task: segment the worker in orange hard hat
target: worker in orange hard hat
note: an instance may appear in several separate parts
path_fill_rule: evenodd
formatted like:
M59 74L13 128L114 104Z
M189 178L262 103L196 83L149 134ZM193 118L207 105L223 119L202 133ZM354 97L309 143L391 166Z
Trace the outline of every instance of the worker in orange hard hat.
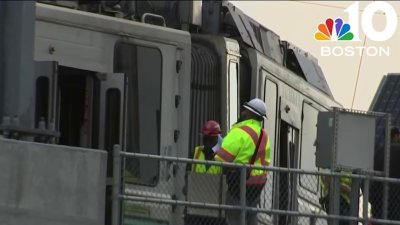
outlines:
M221 132L219 123L213 120L208 120L203 126L201 130L203 145L195 147L194 157L192 158L199 160L213 160L216 153L219 149L219 147L222 141ZM192 172L203 173L207 173L218 174L222 172L220 167L202 164L192 164Z

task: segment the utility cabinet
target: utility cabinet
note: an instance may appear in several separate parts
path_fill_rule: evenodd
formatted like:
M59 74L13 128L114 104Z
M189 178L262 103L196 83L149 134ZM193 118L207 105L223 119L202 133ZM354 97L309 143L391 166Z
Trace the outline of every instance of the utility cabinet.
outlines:
M354 169L372 171L373 169L375 141L375 133L377 116L373 113L354 111L335 108L332 112L319 112L317 128L316 153L316 166L321 168L348 169Z

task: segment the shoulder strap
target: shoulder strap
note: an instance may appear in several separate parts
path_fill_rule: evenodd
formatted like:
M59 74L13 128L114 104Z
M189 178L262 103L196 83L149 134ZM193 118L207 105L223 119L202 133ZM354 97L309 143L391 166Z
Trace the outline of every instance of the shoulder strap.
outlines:
M247 133L252 139L256 147L252 157L251 158L249 162L249 164L254 164L255 160L256 157L258 152L261 141L263 137L264 133L262 127L260 130L260 135L258 138L257 134L251 127L245 125L240 127L240 129L241 129Z
M260 137L258 139L255 150L251 159L250 162L251 165L254 164L256 157L257 153L258 153L261 141L264 135L263 129L261 129L260 132Z
M257 154L260 149L259 149L261 141L264 135L263 129L261 129L260 132L260 137L258 139L256 147L252 157L249 163L251 165L253 165L256 159ZM247 170L246 179L247 180L248 180L251 174L252 170L252 168L251 168Z
M256 132L251 128L247 126L246 126L239 127L249 134L253 140L253 143L254 141L256 147L252 156L249 162L250 165L253 165L256 159L256 157L258 153L260 145L264 135L264 132L262 128L260 130L260 136L258 137L257 136ZM247 170L246 179L246 181L250 177L252 169L251 168ZM256 141L256 138L258 138L257 143Z

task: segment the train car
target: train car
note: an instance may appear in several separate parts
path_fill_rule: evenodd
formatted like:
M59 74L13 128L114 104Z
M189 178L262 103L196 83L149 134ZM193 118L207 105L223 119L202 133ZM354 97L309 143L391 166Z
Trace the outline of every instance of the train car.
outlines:
M315 57L288 42L281 40L277 34L261 25L246 15L229 2L211 1L204 2L154 1L71 1L66 8L63 1L41 1L36 7L34 54L35 66L35 125L42 121L53 125L61 135L53 142L57 144L107 150L109 154L107 170L107 176L112 177L112 146L119 143L125 151L157 155L183 157L192 157L194 147L200 143L198 132L205 121L211 119L219 121L225 135L237 119L243 103L255 97L263 99L267 105L268 119L263 123L271 142L271 166L316 170L315 155L316 126L318 113L340 105L333 97ZM139 196L150 196L171 199L185 199L183 178L187 168L171 163L160 163L145 159L127 161L126 191ZM318 200L320 189L317 177L270 176L260 204L262 208L299 210L303 212L320 211ZM148 204L133 203L125 207L126 223L167 224L182 224L182 208ZM274 217L259 215L260 225L273 223L288 224L308 223L284 217ZM284 199L280 193L288 193ZM111 182L106 190L110 193ZM106 215L106 225L110 218Z

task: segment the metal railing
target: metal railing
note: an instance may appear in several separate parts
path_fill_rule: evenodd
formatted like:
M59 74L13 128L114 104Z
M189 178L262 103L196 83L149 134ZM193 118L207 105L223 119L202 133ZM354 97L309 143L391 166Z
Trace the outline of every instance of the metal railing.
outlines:
M254 166L239 164L196 160L192 159L123 152L117 144L114 148L114 167L120 169L114 169L113 196L113 207L112 224L141 224L137 221L155 221L160 224L228 224L229 217L233 215L237 220L235 224L252 224L250 220L256 218L258 224L396 224L400 224L400 180L371 174L363 174L323 171L305 171L300 169ZM351 180L351 194L357 198L349 196L338 199L330 199L328 194L327 201L339 201L340 212L329 212L320 201L324 197L321 185L321 177L330 177L331 183L344 177ZM267 182L260 192L251 192L246 184L247 173L248 169L257 170L263 170L268 173ZM160 167L156 169L167 174L162 177L153 178L151 184L140 181L146 179L146 172L137 165L145 161L156 161ZM199 174L191 171L193 164L214 166L223 168L224 174ZM225 172L234 170L239 171L236 180L229 180ZM383 184L388 184L389 188L388 196L383 196ZM388 203L381 200L389 197ZM387 215L381 213L387 211Z

